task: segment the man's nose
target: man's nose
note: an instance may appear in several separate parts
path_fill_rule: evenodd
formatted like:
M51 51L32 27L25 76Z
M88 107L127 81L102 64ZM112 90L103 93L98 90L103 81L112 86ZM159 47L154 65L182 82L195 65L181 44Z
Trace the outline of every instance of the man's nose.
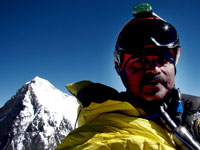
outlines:
M146 72L147 73L159 74L161 72L159 63L154 59L148 62L150 63L147 65Z

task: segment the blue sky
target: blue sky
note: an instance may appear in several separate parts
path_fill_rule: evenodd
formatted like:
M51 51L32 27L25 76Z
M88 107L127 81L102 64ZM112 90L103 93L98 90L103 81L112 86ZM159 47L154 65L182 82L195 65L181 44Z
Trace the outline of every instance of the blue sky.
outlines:
M113 87L120 91L124 89L120 79L114 69L113 60L113 52L117 36L124 24L132 18L132 9L134 5L145 1L137 0L59 0L1 0L0 3L0 95L0 107L16 93L16 90L20 88L23 84L37 76L48 80L63 92L67 92L65 89L65 84L83 80L89 80L102 83ZM156 0L146 0L152 5L154 12L175 26L179 33L182 47L182 53L177 67L176 86L184 93L200 96L200 52L199 48L200 38L200 23L199 19L200 1L198 0L187 1L175 0L160 1Z

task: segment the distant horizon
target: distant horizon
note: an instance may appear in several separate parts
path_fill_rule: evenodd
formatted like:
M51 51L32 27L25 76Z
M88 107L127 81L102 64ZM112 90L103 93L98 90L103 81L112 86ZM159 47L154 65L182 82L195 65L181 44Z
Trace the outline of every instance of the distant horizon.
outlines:
M0 28L0 49L1 53L0 66L0 72L1 76L0 81L0 107L4 105L6 101L10 99L23 84L31 80L36 76L43 78L51 82L57 88L63 92L68 93L64 85L83 80L88 80L101 83L112 87L119 91L124 91L125 89L121 81L114 68L113 57L115 43L118 35L125 23L132 19L132 10L133 6L144 1L138 0L120 1L122 0L83 1L79 0L75 1L56 0L46 1L30 1L22 0L18 1L10 0L11 1L0 0L0 17L1 21ZM200 0L186 1L175 1L171 0L165 1L147 0L152 7L154 12L170 23L177 29L180 39L182 49L179 63L176 65L177 73L175 79L176 88L180 88L181 92L189 95L200 96L200 66L199 68L200 60L199 42L200 28L199 30L200 22L199 18Z

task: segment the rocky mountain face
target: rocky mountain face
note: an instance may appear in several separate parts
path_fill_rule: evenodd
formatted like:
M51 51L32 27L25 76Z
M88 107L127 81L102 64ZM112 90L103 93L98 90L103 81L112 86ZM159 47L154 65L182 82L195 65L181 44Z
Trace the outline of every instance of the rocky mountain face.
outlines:
M73 128L75 123L77 113L77 109L78 105L74 97L68 95L62 92L57 89L50 83L46 80L37 77L32 80L20 88L17 92L0 110L0 149L3 150L53 150L64 138Z

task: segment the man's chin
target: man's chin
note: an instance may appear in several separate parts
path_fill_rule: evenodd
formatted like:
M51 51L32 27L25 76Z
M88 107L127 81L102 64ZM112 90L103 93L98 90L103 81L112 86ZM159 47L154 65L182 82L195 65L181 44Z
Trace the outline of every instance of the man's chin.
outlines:
M159 96L153 95L155 96L147 95L142 95L142 99L146 100L147 101L157 101L161 100L164 96L161 96L157 95Z
M146 88L144 87L141 93L142 100L143 99L149 101L159 100L163 99L166 95L168 91L167 89L166 89L162 86L157 86L155 87L150 87L152 88L148 87Z

